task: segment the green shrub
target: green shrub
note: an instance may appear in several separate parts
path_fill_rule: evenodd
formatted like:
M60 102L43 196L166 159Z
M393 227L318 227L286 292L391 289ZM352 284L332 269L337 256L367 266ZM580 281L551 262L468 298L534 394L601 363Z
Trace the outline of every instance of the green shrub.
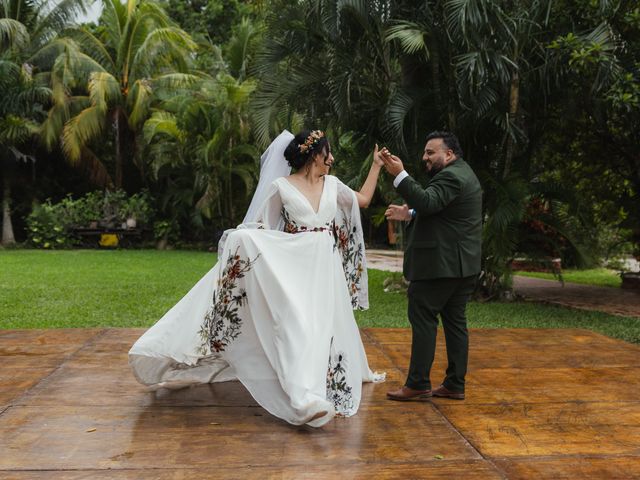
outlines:
M75 206L77 213L77 220L76 227L89 227L93 223L99 223L103 216L104 193L101 191L94 191L88 193L83 197L75 201Z
M153 217L155 212L152 207L152 199L147 191L141 192L131 196L121 205L119 213L122 221L126 221L127 219L131 218L142 224L148 224Z
M115 191L106 191L104 194L102 208L102 217L100 223L102 227L112 228L119 227L127 219L122 217L121 212L127 201L127 193L121 190Z
M68 217L67 209L68 203L51 204L50 201L44 203L36 206L27 218L28 240L35 247L48 249L63 248L68 247L73 245L73 239L69 233L69 226L66 222Z
M75 200L69 195L55 205L49 200L42 204L36 206L26 219L28 232L28 240L29 244L38 248L60 248L73 246L77 240L72 233L74 229L95 227L119 228L126 222L127 218L134 218L142 224L149 223L153 220L154 212L152 205L152 199L146 191L129 196L122 190L111 192L95 191ZM172 224L168 230L173 230Z

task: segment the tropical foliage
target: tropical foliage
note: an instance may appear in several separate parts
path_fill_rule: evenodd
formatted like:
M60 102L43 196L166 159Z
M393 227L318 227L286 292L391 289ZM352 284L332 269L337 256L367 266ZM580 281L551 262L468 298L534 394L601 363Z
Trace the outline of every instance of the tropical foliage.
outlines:
M0 5L0 87L2 94L0 101L0 170L2 177L2 206L3 218L2 245L15 243L12 220L10 215L13 184L16 180L15 162L35 162L36 158L30 145L39 132L40 125L43 120L50 102L51 90L42 77L42 66L37 61L38 54L44 50L74 15L84 11L84 0L65 0L53 5L45 0L4 0Z
M102 0L102 13L96 24L72 23L84 6L81 0L62 0L53 4L40 0L3 0L0 9L0 88L9 93L0 100L0 154L2 163L3 245L14 239L10 215L16 205L28 213L32 203L54 196L59 202L69 193L79 196L92 189L125 190L131 195L147 187L157 206L157 238L214 241L216 234L240 220L257 178L259 152L284 128L319 127L328 131L336 159L335 172L347 183L356 187L367 173L373 143L385 144L402 158L412 174L425 180L420 161L425 133L439 129L453 130L460 136L466 159L479 174L484 190L484 294L492 298L509 289L513 259L525 256L548 262L559 256L565 265L585 266L629 248L629 240L640 246L640 157L637 153L640 128L640 7L628 0L427 0L370 1L356 0L255 1L219 0ZM385 178L365 223L374 224L385 204L399 199ZM15 190L19 179L30 179L33 188ZM26 238L27 225L16 230L17 239ZM46 167L48 183L34 173ZM69 176L67 162L79 176Z
M125 159L135 162L142 174L143 165L136 147L136 140L144 122L148 118L154 97L154 90L161 87L175 88L195 81L196 76L189 72L189 59L196 46L187 33L174 25L158 5L150 1L129 0L124 4L117 0L104 0L100 29L93 33L87 26L65 30L64 37L51 44L49 53L57 54L51 73L51 82L55 101L44 127L43 135L49 147L55 146L59 137L66 157L73 163L81 162L88 167L96 182L104 186L123 187L124 163ZM114 175L111 175L100 155L92 145L101 146L107 138L113 145Z

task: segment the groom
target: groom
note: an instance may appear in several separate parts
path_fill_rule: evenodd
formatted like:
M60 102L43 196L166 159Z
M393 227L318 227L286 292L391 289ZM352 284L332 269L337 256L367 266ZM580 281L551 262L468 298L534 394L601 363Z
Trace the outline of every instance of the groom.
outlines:
M481 245L481 212L482 192L480 184L472 169L462 158L462 151L456 136L450 132L439 131L428 134L422 158L431 177L425 189L405 171L401 160L384 148L381 153L387 172L394 176L394 186L408 205L390 205L385 214L388 219L408 222L406 247L403 266L404 277L410 282L408 293L408 316L412 329L412 341L411 358L407 380L402 388L386 393L389 399L402 401L433 396L464 400L468 353L468 333L465 313L466 305L474 289L477 276L480 271ZM448 363L445 378L441 385L432 390L430 380L430 371L434 358L438 320L440 314L445 335Z

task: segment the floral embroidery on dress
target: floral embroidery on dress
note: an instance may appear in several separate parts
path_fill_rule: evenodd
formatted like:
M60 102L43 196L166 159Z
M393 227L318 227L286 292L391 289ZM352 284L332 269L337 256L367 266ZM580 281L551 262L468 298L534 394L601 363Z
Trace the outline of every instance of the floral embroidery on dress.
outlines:
M260 253L253 260L241 258L238 254L239 245L233 254L229 255L224 268L217 282L217 287L214 291L212 307L208 311L199 332L202 341L198 351L201 355L206 355L210 352L219 352L224 351L231 341L236 339L241 333L242 320L238 314L239 308L246 304L247 300L246 290L238 287L237 280L244 277L251 269L260 256Z
M284 232L289 233L316 232L321 232L325 231L333 235L333 222L328 222L322 227L308 227L304 225L300 225L294 220L290 216L285 207L282 207L281 214L284 220Z
M337 414L347 416L353 413L354 407L352 392L352 387L347 384L346 377L346 371L345 366L346 360L343 352L339 352L332 356L330 353L326 383L326 397L328 401L332 402Z
M360 289L360 284L363 271L363 245L357 239L357 230L355 226L351 227L350 223L345 218L345 222L336 227L335 235L337 240L336 244L341 254L345 277L351 298L352 307L355 308L359 306L358 294Z

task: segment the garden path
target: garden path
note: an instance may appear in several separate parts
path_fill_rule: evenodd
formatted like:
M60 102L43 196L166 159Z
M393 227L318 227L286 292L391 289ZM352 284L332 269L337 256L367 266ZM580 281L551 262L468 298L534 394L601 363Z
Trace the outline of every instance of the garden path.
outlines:
M587 310L598 311L616 315L640 318L640 291L609 287L602 287L565 282L563 286L559 281L519 276L514 276L514 291L528 300Z
M514 280L514 289L516 293L528 300L587 310L600 311L611 314L640 318L640 292L636 291L617 288L592 286L565 282L564 285L555 280L547 280L515 275ZM402 252L391 250L367 250L367 257L368 267L390 271L402 271Z

